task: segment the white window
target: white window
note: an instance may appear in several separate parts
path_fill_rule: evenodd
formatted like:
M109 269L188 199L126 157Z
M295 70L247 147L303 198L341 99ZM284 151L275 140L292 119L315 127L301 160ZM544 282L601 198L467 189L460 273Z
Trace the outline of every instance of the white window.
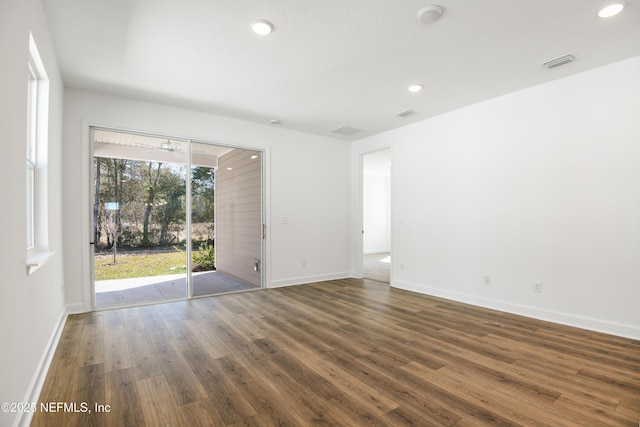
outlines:
M50 254L48 246L47 179L47 151L49 84L43 63L38 52L33 36L30 33L29 48L29 58L27 78L27 112L26 153L26 218L27 270L30 275L45 262Z
M27 132L26 157L26 181L27 185L26 189L27 209L26 215L27 219L27 249L31 250L35 248L35 185L36 157L37 117L37 104L38 80L37 75L31 60L28 67Z

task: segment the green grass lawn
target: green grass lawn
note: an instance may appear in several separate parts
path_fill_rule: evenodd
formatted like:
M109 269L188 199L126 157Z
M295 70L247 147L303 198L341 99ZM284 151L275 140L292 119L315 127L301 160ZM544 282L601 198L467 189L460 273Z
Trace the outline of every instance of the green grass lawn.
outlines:
M117 256L117 264L113 264L113 258L112 254L98 255L95 258L95 281L164 275L186 273L186 252L181 252L175 251L173 252L150 254L122 254Z

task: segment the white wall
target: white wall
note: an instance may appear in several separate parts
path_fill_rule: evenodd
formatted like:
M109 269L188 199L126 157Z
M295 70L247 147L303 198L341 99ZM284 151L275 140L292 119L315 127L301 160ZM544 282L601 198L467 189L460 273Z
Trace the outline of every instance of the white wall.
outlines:
M349 144L336 139L313 136L276 127L240 121L198 112L67 88L65 95L65 116L64 176L65 234L67 302L71 311L90 310L89 231L90 227L89 192L89 148L88 125L112 126L167 135L181 136L249 148L268 148L265 160L267 173L266 188L268 198L267 225L268 242L265 279L266 286L277 286L349 276L349 222L350 214L348 181L349 177ZM282 217L288 218L288 224L282 224Z
M40 375L47 364L48 351L64 318L62 230L62 171L61 150L63 88L49 36L40 0L3 1L0 7L0 52L2 56L0 70L0 138L2 149L0 172L0 199L4 202L1 210L2 234L0 241L0 258L2 274L0 281L0 402L35 402L38 398ZM29 34L31 30L50 81L48 174L49 246L55 253L43 267L28 277L26 267L26 161L27 66L29 57ZM7 426L28 422L28 416L21 418L20 414L0 412L0 425Z
M363 254L390 252L390 177L374 175L363 175L363 228L364 232L363 239Z
M640 339L640 57L635 58L504 96L356 142L352 148L352 165L359 154L385 145L392 147L392 238L394 286L619 335ZM543 293L533 293L533 283L541 280ZM490 285L483 284L484 274L491 277ZM353 193L359 190L352 174Z

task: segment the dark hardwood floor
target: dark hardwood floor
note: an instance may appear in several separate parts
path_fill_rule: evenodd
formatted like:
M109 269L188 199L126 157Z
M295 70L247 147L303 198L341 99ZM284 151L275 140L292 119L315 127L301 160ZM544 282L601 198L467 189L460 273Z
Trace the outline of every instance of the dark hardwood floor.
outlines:
M503 425L559 426L640 426L640 342L540 321L389 288L379 282L353 279L211 297L187 301L69 316L44 386L40 401L73 403L59 412L36 412L31 426L296 426L319 425L356 426L436 426Z

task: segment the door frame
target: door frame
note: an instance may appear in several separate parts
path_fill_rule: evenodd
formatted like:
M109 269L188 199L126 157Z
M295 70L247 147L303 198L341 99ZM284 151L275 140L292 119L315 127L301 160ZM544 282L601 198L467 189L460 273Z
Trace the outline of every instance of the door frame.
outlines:
M393 254L395 250L393 224L393 206L392 202L393 196L393 146L388 144L363 147L356 142L352 147L351 157L352 163L352 233L352 276L356 278L364 278L364 199L363 195L364 189L364 156L368 154L388 149L391 163L390 170L390 247L392 257L390 267L390 285L393 284L394 271Z
M96 307L95 294L95 245L93 241L93 209L94 205L93 174L94 151L93 146L93 129L100 129L163 138L183 140L187 143L186 153L187 161L185 165L190 174L191 162L191 142L202 143L237 149L243 149L261 152L261 220L263 233L261 239L260 285L259 289L266 289L270 281L270 262L268 249L270 245L270 220L268 216L270 199L270 146L256 146L234 143L230 143L212 139L179 135L165 132L142 130L111 124L89 121L85 119L83 123L83 139L88 145L86 168L84 172L86 187L86 200L84 204L87 214L87 225L83 227L84 241L89 243L90 250L83 252L82 267L86 285L83 299L86 312L146 305L206 297L209 295L193 296L191 273L187 273L187 291L185 297L171 300L155 300L117 306ZM187 268L191 263L191 248L187 247ZM190 218L187 222L187 230L190 239L191 224ZM187 180L186 192L191 190L190 180ZM187 215L190 217L191 206L186 206ZM190 193L186 199L190 202Z

